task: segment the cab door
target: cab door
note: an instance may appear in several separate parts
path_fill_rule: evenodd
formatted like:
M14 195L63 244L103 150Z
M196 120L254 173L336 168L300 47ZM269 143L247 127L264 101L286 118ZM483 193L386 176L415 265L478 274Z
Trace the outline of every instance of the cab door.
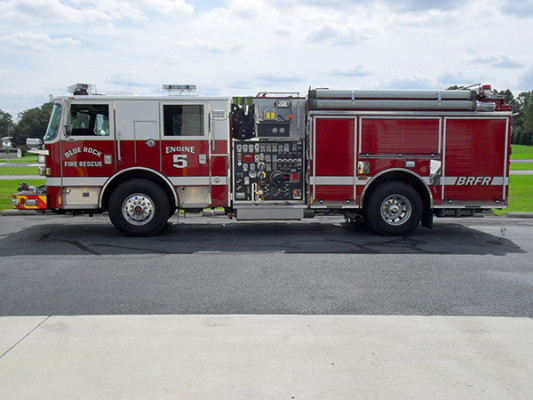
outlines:
M108 101L84 100L86 101L76 100L69 104L67 112L67 126L64 138L61 142L60 156L61 168L61 185L63 189L63 196L64 208L78 209L83 208L97 208L99 192L101 187L105 182L115 171L115 136L112 103Z

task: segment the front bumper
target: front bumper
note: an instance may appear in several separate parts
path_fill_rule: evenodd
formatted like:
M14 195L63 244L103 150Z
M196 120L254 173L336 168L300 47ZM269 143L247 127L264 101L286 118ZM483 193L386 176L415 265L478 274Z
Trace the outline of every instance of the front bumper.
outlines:
M38 187L36 188L27 186L24 188L28 190L20 190L12 196L12 206L14 209L31 210L42 210L47 209L47 199L46 190L42 187Z

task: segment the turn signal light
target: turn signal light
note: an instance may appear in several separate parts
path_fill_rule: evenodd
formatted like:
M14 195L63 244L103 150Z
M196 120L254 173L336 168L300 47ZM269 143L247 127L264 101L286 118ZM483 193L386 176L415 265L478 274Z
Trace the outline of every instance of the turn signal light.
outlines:
M51 168L43 167L39 167L39 175L42 176L51 176L52 173Z

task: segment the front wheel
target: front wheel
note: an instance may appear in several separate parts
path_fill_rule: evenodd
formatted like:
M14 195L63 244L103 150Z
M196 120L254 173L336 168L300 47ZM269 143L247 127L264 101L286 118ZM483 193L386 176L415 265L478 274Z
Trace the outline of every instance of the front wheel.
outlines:
M397 181L390 181L382 184L375 190L371 194L365 206L365 219L368 225L379 234L386 235L405 235L415 230L419 224L421 220L423 208L422 201L417 191L411 185Z
M109 217L115 228L126 235L139 236L146 236L155 235L163 229L170 215L171 207L167 196L163 189L152 181L141 179L135 179L126 182L117 187L112 194L109 201Z

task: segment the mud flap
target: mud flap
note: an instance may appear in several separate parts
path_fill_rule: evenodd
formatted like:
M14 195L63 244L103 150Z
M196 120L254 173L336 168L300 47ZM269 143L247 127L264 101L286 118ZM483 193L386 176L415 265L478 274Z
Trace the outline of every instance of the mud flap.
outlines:
M427 228L432 229L433 227L433 213L431 209L431 208L426 206L424 209L423 215L421 221L421 225Z

